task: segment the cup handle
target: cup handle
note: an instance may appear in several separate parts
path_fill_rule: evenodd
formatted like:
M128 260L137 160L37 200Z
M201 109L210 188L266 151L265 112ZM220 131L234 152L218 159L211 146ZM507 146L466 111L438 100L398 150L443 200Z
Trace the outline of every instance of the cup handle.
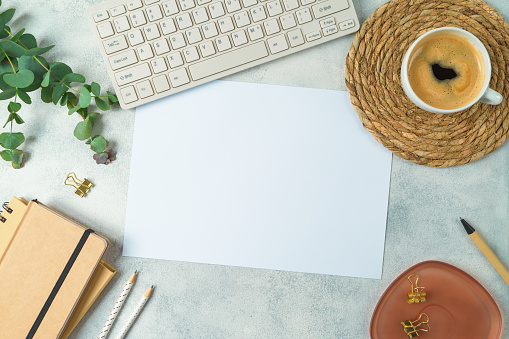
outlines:
M502 95L499 93L489 88L487 88L487 89L483 95L480 99L481 102L493 105L497 105L501 103L503 99Z

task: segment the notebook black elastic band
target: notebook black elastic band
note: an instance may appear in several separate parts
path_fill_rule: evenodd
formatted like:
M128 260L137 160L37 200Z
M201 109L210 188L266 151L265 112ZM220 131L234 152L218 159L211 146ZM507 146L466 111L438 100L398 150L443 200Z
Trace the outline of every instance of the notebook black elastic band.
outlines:
M68 274L84 245L90 234L94 232L93 230L87 228L75 248L73 252L56 283L46 301L38 316L28 334L25 339L32 339L36 333L36 332L47 312Z

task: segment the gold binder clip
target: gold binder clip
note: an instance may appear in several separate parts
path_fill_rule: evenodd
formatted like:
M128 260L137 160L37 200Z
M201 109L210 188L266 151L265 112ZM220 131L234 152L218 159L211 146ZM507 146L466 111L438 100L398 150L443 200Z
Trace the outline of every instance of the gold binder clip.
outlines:
M430 332L429 317L426 313L422 313L418 316L420 317L414 321L412 321L409 319L401 323L403 327L404 331L408 336L410 338L418 337L420 331L425 332ZM426 316L427 320L425 321L419 322L421 318L423 315ZM428 328L419 328L420 326L424 326L424 325Z
M407 294L408 298L408 303L411 304L415 303L424 302L426 301L426 292L424 291L425 287L419 287L418 284L419 277L415 274L413 274L408 277L408 279L411 284L411 292ZM412 275L416 277L415 282L415 286L411 279Z
M90 181L85 178L83 181L79 180L76 176L74 172L72 172L68 174L64 183L69 186L76 188L76 189L75 193L81 197L83 198L93 185Z

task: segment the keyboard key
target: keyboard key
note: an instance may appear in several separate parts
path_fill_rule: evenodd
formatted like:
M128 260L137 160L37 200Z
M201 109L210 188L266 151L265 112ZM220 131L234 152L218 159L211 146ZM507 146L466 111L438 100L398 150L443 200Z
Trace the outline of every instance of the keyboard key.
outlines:
M313 32L306 34L306 39L308 42L316 40L322 37L320 31L316 31L314 32Z
M166 53L170 51L170 48L166 39L162 39L154 42L154 48L157 55L165 54Z
M171 0L162 4L165 15L168 16L178 13L179 11L176 1L177 0Z
M121 68L126 67L130 65L135 64L138 60L134 51L135 50L130 50L125 52L124 52L111 57L109 59L110 64L112 68L112 70L117 70Z
M283 4L286 10L289 11L295 9L299 7L298 0L283 0Z
M145 4L146 6L147 4L147 6L160 1L161 0L144 0Z
M231 17L225 17L224 19L220 19L218 22L219 26L221 32L224 33L231 31L234 29L233 21L232 21Z
M281 27L282 25L283 30L285 30L296 26L296 22L293 14L289 13L291 14L287 14L280 17Z
M126 31L130 29L131 28L128 20L126 16L124 16L113 20L113 22L118 33Z
M195 61L199 59L199 55L197 50L195 46L192 46L189 48L182 50L184 57L188 63L191 62Z
M247 43L248 41L246 34L244 30L239 30L241 31L237 31L231 34L233 42L233 43L235 46L239 46Z
M331 17L320 21L320 26L323 28L330 26L335 25L335 18L333 17Z
M181 15L176 17L176 20L179 28L182 29L188 28L192 26L192 21L190 16L189 13L184 13Z
M251 23L247 12L245 11L241 12L240 12L234 15L234 18L236 23L239 28L249 25Z
M164 58L159 58L151 61L151 63L152 69L155 74L163 72L167 70L168 70L168 68L167 66Z
M218 33L216 25L214 22L211 22L203 26L202 27L203 33L205 38L207 39L218 35Z
M253 21L253 22L257 22L263 20L267 18L265 11L264 6L260 6L253 8L250 10Z
M128 33L128 36L131 46L135 46L140 44L144 42L145 41L142 34L140 30L135 30Z
M134 67L115 73L115 77L118 85L121 86L140 80L153 74L152 73L148 64L147 63L143 63Z
M143 5L141 1L142 0L133 0L129 2L128 1L127 6L130 12L131 11L142 7Z
M170 89L170 86L167 79L166 75L163 75L153 78L153 81L156 92L160 93L166 91Z
M304 44L305 41L304 40L302 33L300 29L296 29L287 33L288 38L291 47L295 47Z
M182 10L187 10L195 7L196 5L194 1L195 0L179 0L180 6Z
M120 5L120 6L115 7L111 9L110 8L110 12L113 17L126 13L126 9L124 5Z
M135 90L133 86L129 86L122 89L121 88L121 92L122 98L123 98L125 103L128 104L138 100Z
M106 54L111 54L122 50L128 48L128 45L126 39L124 35L121 35L105 41L103 43L105 50Z
M254 41L264 37L264 34L261 26L260 25L256 25L249 28L248 27L248 32L250 39L250 40Z
M177 30L177 29L173 20L173 19L170 18L170 19L160 22L160 24L163 35L165 35L176 32Z
M196 42L202 41L202 37L199 28L194 28L185 32L188 43L191 44L198 43Z
M170 68L175 68L180 66L184 63L181 55L180 52L177 52L167 56Z
M189 66L190 73L193 80L199 80L215 74L223 72L231 69L268 56L268 52L264 41L259 41L259 42L243 47L221 55L199 62Z
M230 40L228 36L222 36L224 37L220 37L215 40L218 51L221 52L232 48Z
M288 49L289 48L284 34L282 34L269 39L267 39L267 43L272 54L275 54L283 51Z
M334 26L330 26L322 29L323 35L326 36L334 34L338 32L339 32L339 30L337 26L335 24Z
M169 72L168 76L169 76L171 84L173 87L177 87L181 86L190 82L190 80L185 68L181 68L181 69L175 71Z
M275 16L280 14L283 12L280 1L279 0L275 0L266 4L269 16Z
M221 2L217 2L208 6L211 17L212 18L214 19L219 17L225 14L224 7L223 9L223 5Z
M226 8L229 13L231 13L233 12L241 9L241 6L239 0L226 0L225 2Z
M207 57L212 55L215 54L215 50L212 41L209 41L199 44L200 54L201 52L202 57Z
M144 14L143 11L138 11L130 14L131 24L132 22L133 27L138 27L142 25L146 24L146 19Z
M154 93L151 85L150 80L146 80L141 82L136 85L141 99L143 99L153 95Z
M317 0L300 0L301 4L304 6L315 2Z
M169 39L171 45L173 49L177 49L186 46L186 43L184 37L182 33L177 33L177 34L170 36Z
M156 5L147 8L146 11L149 21L155 21L160 19L163 18L163 15L159 6L160 5Z
M109 15L107 11L104 11L96 13L93 16L94 21L96 22L100 22L105 20L109 18Z
M313 6L312 5L312 9L314 16L318 19L340 11L347 9L349 6L347 0L327 0Z
M114 31L112 26L110 22L104 22L106 23L99 24L97 27L98 31L101 38L105 38L114 35Z
M205 22L209 19L205 8L202 7L192 11L193 16L194 20L195 23L198 24Z
M355 25L354 21L350 19L351 20L344 21L339 24L340 30L344 30L349 29L354 27Z
M271 35L280 32L280 30L278 22L276 19L274 19L264 22L264 24L265 30L267 35Z
M150 45L145 45L138 48L137 49L140 60L143 61L152 58L154 55L152 49Z
M242 0L242 2L244 6L244 7L248 7L253 6L257 4L257 0Z
M306 8L296 11L297 20L299 24L303 24L311 21L312 19L311 14L309 8Z
M144 30L147 40L152 40L160 37L161 35L159 31L158 26L155 24L151 24L153 25L144 26Z
M198 5L203 5L212 1L213 0L197 0Z

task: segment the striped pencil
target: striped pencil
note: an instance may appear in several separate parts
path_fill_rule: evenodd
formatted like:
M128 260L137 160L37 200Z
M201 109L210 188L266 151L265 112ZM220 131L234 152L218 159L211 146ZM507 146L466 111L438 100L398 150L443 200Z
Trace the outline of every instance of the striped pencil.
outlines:
M154 286L151 286L145 293L130 315L120 334L115 338L117 339L123 339L126 335L140 313L153 292Z
M99 336L99 339L104 339L108 336L109 332L115 321L118 315L134 284L137 274L137 270L130 278L125 285L110 314Z

